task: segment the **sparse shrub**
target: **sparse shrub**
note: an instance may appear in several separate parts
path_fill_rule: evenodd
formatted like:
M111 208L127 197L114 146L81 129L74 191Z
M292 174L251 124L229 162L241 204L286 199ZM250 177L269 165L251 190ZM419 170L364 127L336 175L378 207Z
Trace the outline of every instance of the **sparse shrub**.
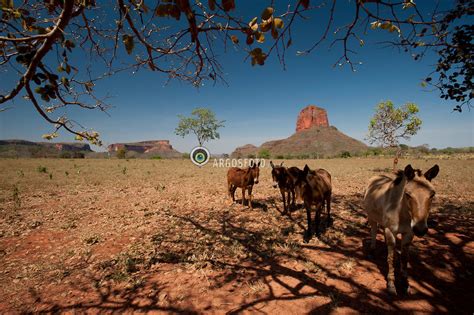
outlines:
M118 159L125 159L127 151L125 150L127 149L121 148L117 150L116 155Z
M53 174L51 173L49 173L49 179L52 180L53 176Z
M151 159L156 160L160 160L163 158L159 155L157 155L152 157L151 158Z
M294 157L290 154L289 154L285 156L285 159L293 159Z
M17 185L14 185L13 189L13 193L12 196L15 208L20 208L21 206L21 200L19 192L19 189Z
M254 154L249 154L248 153L247 158L253 159L256 158L256 155Z
M127 171L127 167L123 167L122 171L122 175L123 173L125 175Z
M285 158L284 155L278 155L274 158L279 159L284 159Z
M44 166L38 166L37 169L38 172L41 173L47 173L47 168Z
M90 235L92 236L89 236L85 238L84 237L84 242L88 245L93 245L99 243L100 239L99 236L95 235Z
M343 158L349 158L351 157L351 153L349 151L345 151L341 153L340 157Z
M79 159L83 159L85 158L85 154L82 152L74 152L72 155L73 158Z
M24 172L21 170L20 170L17 172L19 177L24 177Z
M70 152L64 151L62 153L61 151L60 158L68 159L72 158L72 156Z
M365 155L367 156L374 155L372 156L377 156L382 154L382 150L383 149L375 147L377 148L371 148L367 150Z
M190 154L188 153L183 153L182 156L183 159L189 159L190 158Z
M309 154L301 154L295 157L298 159L308 159L310 158Z
M270 152L269 150L264 148L259 151L258 156L260 158L269 159L271 155L270 156Z

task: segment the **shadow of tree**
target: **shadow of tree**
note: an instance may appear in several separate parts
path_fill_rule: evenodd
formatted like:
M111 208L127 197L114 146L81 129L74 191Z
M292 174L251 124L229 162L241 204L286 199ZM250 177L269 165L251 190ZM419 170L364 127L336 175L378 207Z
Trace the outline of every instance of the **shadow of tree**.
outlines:
M428 235L423 239L415 239L409 263L409 276L413 289L408 296L389 296L382 287L371 287L370 281L361 281L357 273L340 271L338 262L348 261L355 265L357 272L365 272L369 278L377 274L385 277L387 272L386 248L379 234L375 260L366 259L369 230L360 202L361 194L333 196L333 213L335 224L322 232L321 238L308 244L301 244L287 239L305 229L304 215L288 217L282 215L273 198L256 203L257 208L265 209L266 218L285 223L279 228L273 227L267 222L258 222L262 217L254 218L258 212L253 213L224 210L211 221L208 216L198 214L186 216L170 213L182 235L167 241L174 245L165 248L167 256L159 255L153 258L151 265L158 263L173 266L190 263L191 254L207 249L216 254L202 258L201 262L207 262L209 267L220 271L210 275L210 290L219 290L235 282L260 283L262 287L258 294L248 296L236 305L229 294L227 307L205 310L235 314L246 311L256 312L274 302L319 300L308 312L313 313L326 313L335 308L343 307L363 313L408 312L421 311L435 312L472 313L473 254L472 203L456 203L444 202L431 216L434 223ZM85 286L76 288L90 294L91 288L99 298L87 303L74 303L66 305L51 304L44 307L43 311L58 312L94 309L100 312L141 311L153 311L196 314L201 311L191 305L184 307L163 304L158 297L164 287L156 286L151 290L157 294L148 293L154 282L145 277L145 285L130 288L117 288L92 276L90 280L97 287ZM211 242L205 247L199 242L199 236ZM153 243L160 249L166 240L160 239ZM428 310L419 305L420 301L425 301L431 306ZM143 274L158 272L144 269L137 272ZM239 254L243 252L243 257L235 257L234 246ZM329 263L324 257L333 257Z

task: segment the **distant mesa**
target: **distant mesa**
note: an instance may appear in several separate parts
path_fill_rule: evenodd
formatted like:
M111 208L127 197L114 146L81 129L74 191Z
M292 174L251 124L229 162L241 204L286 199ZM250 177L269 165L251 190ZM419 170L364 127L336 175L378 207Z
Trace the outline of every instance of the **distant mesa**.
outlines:
M330 157L338 155L346 151L352 153L361 152L369 149L365 144L340 132L336 127L329 125L327 110L313 105L309 105L301 110L297 118L296 125L296 133L285 139L269 141L264 143L259 147L249 144L236 148L232 154L235 157L247 157L251 155L257 155L263 149L268 150L273 157L281 156L288 157L290 156L295 157L301 156L312 157Z
M296 132L309 129L313 127L329 127L328 117L325 109L318 107L314 105L309 105L301 110L298 116L296 126Z
M22 140L0 140L0 157L23 157L27 158L30 157L77 157L92 153L93 152L88 144L80 143L63 143L41 142L37 142Z
M160 156L164 158L180 157L183 155L173 148L169 140L151 140L147 141L128 143L115 143L108 146L108 152L114 153L121 149L138 154L146 156Z
M235 149L235 150L232 154L232 156L245 157L256 153L257 151L258 153L258 147L254 145L250 144L245 144L247 145L244 145Z

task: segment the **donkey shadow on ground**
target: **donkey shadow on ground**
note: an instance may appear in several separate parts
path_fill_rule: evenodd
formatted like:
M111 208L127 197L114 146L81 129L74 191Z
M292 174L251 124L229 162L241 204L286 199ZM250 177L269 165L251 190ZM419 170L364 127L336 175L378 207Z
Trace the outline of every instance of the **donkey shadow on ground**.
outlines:
M280 235L268 234L268 226L254 227L242 224L235 213L229 212L213 227L205 218L172 215L180 224L189 226L200 233L216 240L223 240L232 245L239 244L244 252L251 254L249 259L208 258L207 263L221 270L209 278L213 291L234 283L259 283L263 287L259 294L249 295L237 305L230 295L223 305L234 305L227 313L255 312L272 302L300 301L304 304L307 299L321 297L320 302L309 313L327 313L336 308L347 308L363 313L414 312L419 302L424 301L431 306L431 312L472 313L473 254L467 250L474 236L472 229L472 202L455 204L447 202L432 215L432 219L436 224L425 239L417 239L413 244L409 262L409 279L423 289L405 296L392 296L381 290L372 288L366 283L359 283L352 274L341 274L317 258L323 253L344 259L371 262L366 273L378 272L385 276L387 272L386 247L383 241L377 241L375 260L369 260L366 256L366 245L369 238L369 228L365 224L363 211L360 207L360 195L335 196L333 209L334 225L322 232L322 238L335 233L356 242L332 241L323 246L318 243L288 245L286 241L288 233L282 230ZM192 306L181 308L170 306L159 306L157 294L147 305L141 306L133 302L145 294L144 288L140 287L111 292L102 287L108 284L102 284L95 289L101 294L101 300L90 304L51 305L50 309L58 312L94 308L104 311L132 310L137 312L146 311L183 312L193 314L200 312ZM318 273L312 273L300 268L296 265L311 265ZM272 204L275 200L268 199L256 202L256 207L260 202L273 208ZM265 215L281 217L279 212L268 211ZM192 246L192 241L184 239L176 241ZM284 294L275 292L275 286L283 287ZM294 219L305 223L305 215ZM176 260L176 268L181 268L182 261ZM121 297L120 302L116 302L116 295ZM334 281L343 284L335 287ZM288 248L284 252L278 248ZM206 309L211 312L219 309ZM183 253L175 252L177 257Z

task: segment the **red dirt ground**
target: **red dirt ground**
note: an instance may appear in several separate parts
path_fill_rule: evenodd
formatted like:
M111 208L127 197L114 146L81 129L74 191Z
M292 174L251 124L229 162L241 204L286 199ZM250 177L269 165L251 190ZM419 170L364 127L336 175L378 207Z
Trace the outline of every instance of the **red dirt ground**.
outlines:
M296 314L313 313L437 313L472 314L474 310L473 281L474 251L472 178L466 179L464 186L452 184L460 180L456 177L472 173L472 161L461 161L466 169L441 175L437 180L437 198L430 216L430 231L424 238L415 238L411 251L409 270L410 291L406 296L390 296L385 292L386 254L383 237L379 232L375 259L368 259L366 253L369 231L361 204L363 188L367 179L376 173L373 166L390 164L386 161L342 161L336 166L336 161L316 162L333 173L335 190L333 201L334 224L307 244L301 241L306 224L304 210L295 210L290 217L280 215L282 206L279 193L271 188L268 170L262 171L261 182L256 188L254 211L240 205L230 206L221 181L226 170L207 169L198 184L194 169L176 170L179 162L160 162L154 166L148 161L130 161L126 168L130 175L121 177L122 166L111 176L93 174L100 172L110 175L117 161L86 171L89 162L81 161L83 172L74 179L53 178L52 182L39 178L36 184L33 170L30 179L17 185L30 188L21 192L21 204L18 208L2 182L0 255L1 264L0 313L45 312L129 313L141 312L162 313L240 313ZM49 166L58 175L71 165ZM440 162L442 172L451 167ZM21 164L21 169L27 169L30 164Z

